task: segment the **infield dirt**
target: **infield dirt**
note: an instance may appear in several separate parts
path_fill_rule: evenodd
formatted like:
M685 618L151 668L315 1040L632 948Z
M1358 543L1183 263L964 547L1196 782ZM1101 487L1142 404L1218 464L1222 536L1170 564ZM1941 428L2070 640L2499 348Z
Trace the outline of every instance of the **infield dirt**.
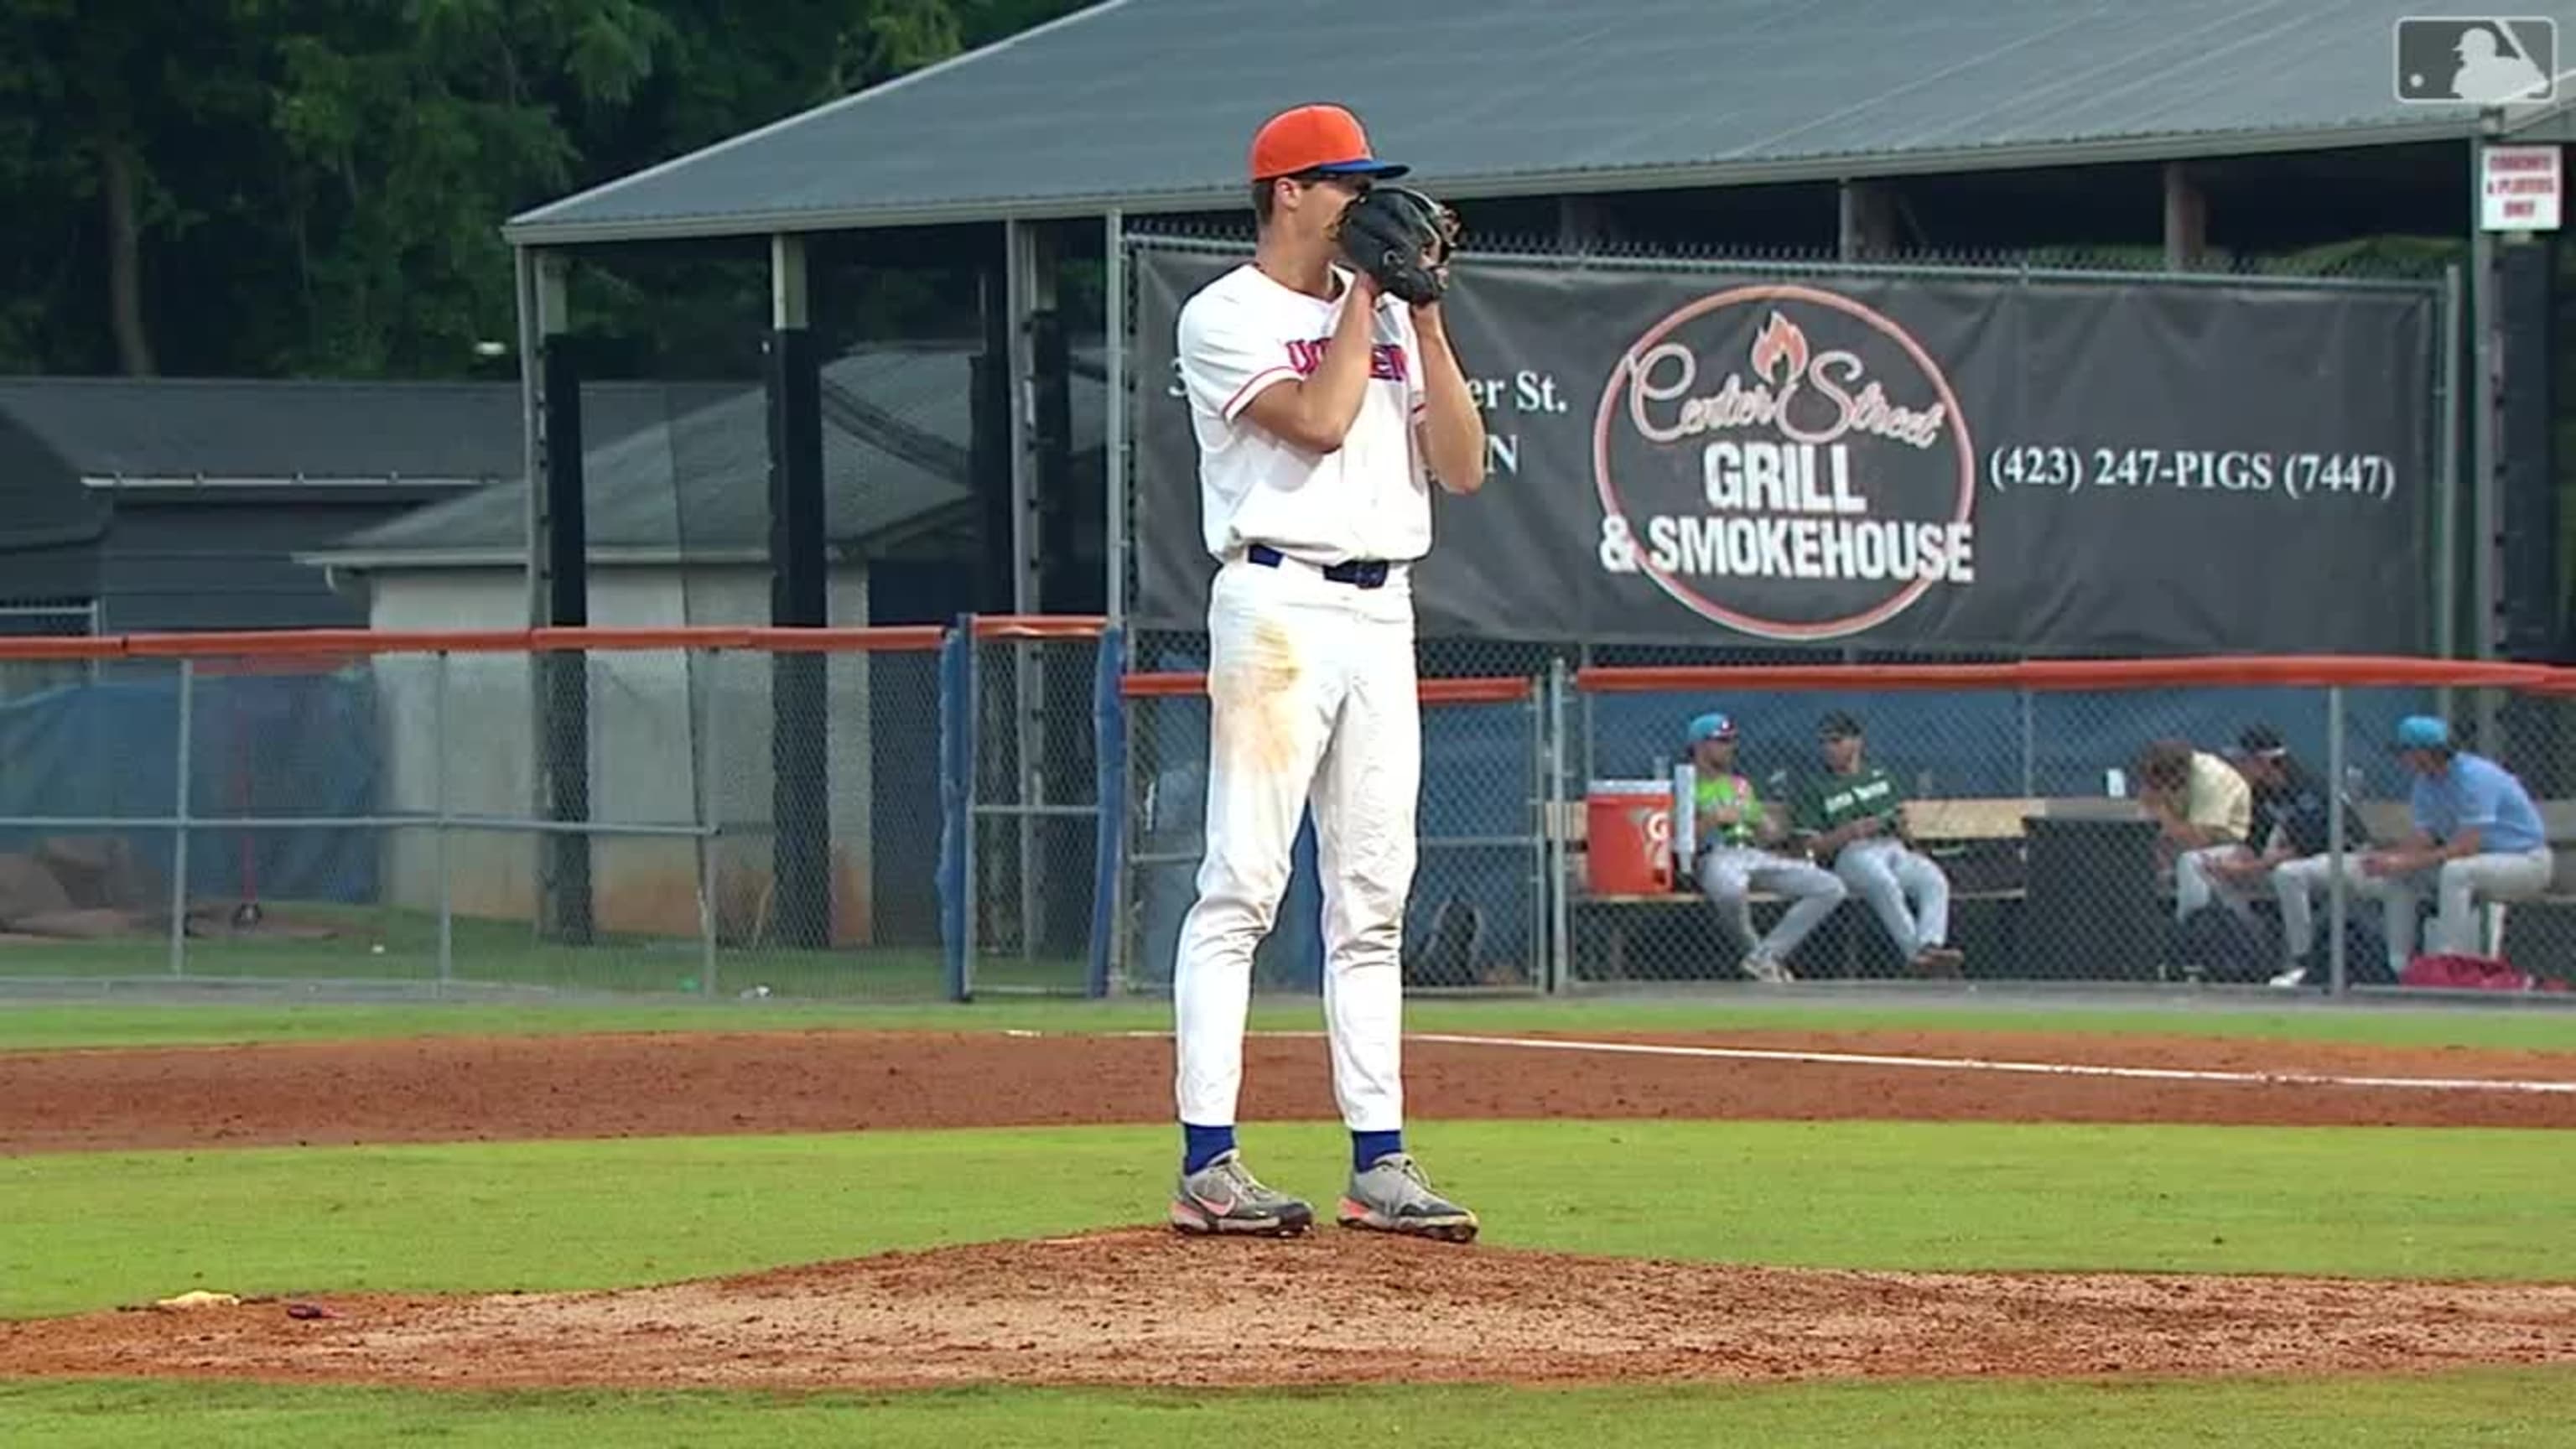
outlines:
M1396 1241L1326 1227L1296 1242L1196 1242L1156 1228L908 1253L622 1291L434 1297L343 1295L184 1310L117 1311L0 1325L0 1375L169 1375L475 1386L562 1384L895 1387L953 1384L1288 1385L1391 1381L1599 1382L1830 1377L2388 1372L2480 1363L2576 1363L2576 1285L2399 1283L2250 1276L1809 1271L1577 1256ZM386 1041L0 1056L0 1153L1167 1121L1172 1050L1163 1038L837 1032ZM1966 1070L1620 1055L1415 1041L1406 1052L1411 1112L1419 1118L1716 1118L2576 1126L2576 1095L2334 1085L2049 1077ZM2576 1059L2552 1054L2104 1036L1741 1032L1660 1040L1766 1049L2372 1077L2576 1081ZM1247 1120L1332 1117L1320 1040L1256 1038L1248 1046Z
M1173 1048L1162 1036L819 1032L408 1039L0 1055L0 1153L192 1147L1163 1123L1170 1115ZM1519 1118L1858 1119L2345 1125L2576 1127L2576 1095L2041 1076L1985 1071L1609 1054L1413 1041L1404 1056L1409 1113L1422 1120ZM2576 1080L2576 1056L2525 1052L2095 1035L1739 1032L1623 1039L1758 1049L2319 1075ZM1246 1046L1245 1120L1323 1120L1334 1116L1322 1042L1306 1038L1254 1037Z

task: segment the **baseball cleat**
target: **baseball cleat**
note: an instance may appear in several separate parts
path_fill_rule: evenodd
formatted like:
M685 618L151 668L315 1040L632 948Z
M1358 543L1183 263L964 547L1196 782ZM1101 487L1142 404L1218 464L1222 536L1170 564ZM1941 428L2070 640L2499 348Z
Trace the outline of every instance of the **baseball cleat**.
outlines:
M1438 1195L1410 1154L1396 1153L1380 1159L1365 1171L1355 1173L1338 1207L1338 1222L1344 1227L1413 1235L1460 1243L1473 1241L1479 1228L1475 1213Z
M1773 958L1757 954L1744 960L1741 968L1746 975L1752 979L1770 984L1785 984L1795 980L1794 976L1784 964Z
M1169 1210L1170 1224L1180 1232L1193 1235L1243 1235L1289 1237L1304 1233L1312 1226L1313 1210L1308 1203L1265 1186L1243 1165L1239 1151L1227 1151L1199 1171L1182 1176Z

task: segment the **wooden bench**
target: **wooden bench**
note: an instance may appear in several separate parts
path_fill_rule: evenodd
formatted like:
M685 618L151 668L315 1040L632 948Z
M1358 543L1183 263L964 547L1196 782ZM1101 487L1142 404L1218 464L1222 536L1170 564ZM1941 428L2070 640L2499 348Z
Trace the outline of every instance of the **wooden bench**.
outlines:
M1936 859L1955 857L2003 842L2020 842L2026 834L2025 820L2030 817L2132 818L2140 814L2133 802L2094 797L2055 799L2044 797L1943 797L1912 800L1903 806L1906 831L1918 849ZM1566 801L1550 823L1556 837L1564 842L1569 868L1568 889L1572 897L1603 904L1651 902L1694 892L1687 882L1677 880L1672 892L1638 893L1594 893L1585 886L1588 815L1583 801ZM2019 887L1954 892L1954 898L2017 898ZM1778 900L1775 894L1755 891L1753 900Z
M2027 817L2137 816L2135 803L2098 797L2063 799L2040 797L1942 797L1911 800L1904 807L1905 828L1914 845L1951 873L1953 909L1975 903L2008 906L2022 901L2023 844ZM1694 883L1677 877L1670 890L1636 893L1595 892L1588 886L1587 849L1588 817L1584 801L1568 801L1552 815L1550 827L1565 847L1567 866L1564 887L1571 912L1599 928L1585 933L1600 937L1602 975L1618 980L1627 976L1628 917L1655 910L1702 909L1702 899ZM1748 898L1756 907L1783 905L1784 896L1756 889ZM1835 927L1844 912L1826 924Z

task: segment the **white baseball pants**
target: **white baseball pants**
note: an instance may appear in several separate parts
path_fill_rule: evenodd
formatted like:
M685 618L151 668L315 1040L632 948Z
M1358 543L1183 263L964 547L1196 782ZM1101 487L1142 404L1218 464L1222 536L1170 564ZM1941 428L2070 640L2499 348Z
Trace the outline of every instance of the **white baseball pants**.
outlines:
M1846 898L1847 888L1838 876L1815 864L1769 850L1745 846L1716 846L1703 851L1697 864L1697 878L1703 892L1716 908L1722 925L1737 944L1756 957L1781 962ZM1747 893L1753 889L1770 890L1794 899L1767 935L1755 939Z
M2480 952L2478 907L2482 902L2526 899L2546 892L2554 872L2554 853L2546 847L2526 852L2480 854L2447 861L2435 870L2395 877L2361 878L2363 892L2383 900L2392 969L2401 971L2413 954L2419 905L2428 884L2438 899L2432 951L2475 955Z
M2284 953L2290 964L2305 964L2316 942L2315 912L2317 899L2329 890L2335 874L2333 856L2322 854L2285 861L2273 869L2271 881L2279 906L2284 938ZM2348 852L2343 858L2343 877L2350 897L2371 897L2370 884L2359 868L2361 855ZM2401 969L2405 963L2401 955L2392 964L2392 969ZM2392 956L2399 949L2392 943Z
M2209 868L2213 863L2249 853L2241 844L2226 844L2185 851L2176 858L2174 872L2176 920L2184 919L2216 900L2242 919L2253 920L2253 897L2247 886L2235 879L2215 876Z
M1197 899L1181 926L1174 975L1179 1121L1212 1127L1236 1125L1254 952L1271 929L1291 871L1291 853L1305 807L1314 810L1322 897L1323 991L1335 1096L1350 1131L1401 1130L1401 933L1414 871L1421 752L1411 596L1400 570L1377 590L1336 583L1292 559L1275 568L1230 561L1216 575L1210 600L1210 722L1203 861L1196 877Z
M1945 874L1934 861L1893 838L1863 838L1846 845L1835 855L1833 873L1867 902L1899 949L1910 956L1928 947L1948 944L1950 886Z

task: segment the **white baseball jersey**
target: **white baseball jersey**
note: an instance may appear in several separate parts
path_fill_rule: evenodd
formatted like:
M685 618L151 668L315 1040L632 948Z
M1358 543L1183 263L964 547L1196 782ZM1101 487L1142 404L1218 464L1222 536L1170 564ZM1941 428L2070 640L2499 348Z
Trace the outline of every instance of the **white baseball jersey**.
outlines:
M1416 560L1432 545L1427 472L1416 447L1414 425L1426 406L1417 336L1405 303L1379 295L1369 385L1355 421L1339 451L1321 455L1300 448L1241 417L1259 392L1281 382L1310 376L1319 367L1350 295L1350 273L1336 268L1341 293L1330 302L1288 288L1248 262L1207 285L1184 305L1178 318L1178 356L1201 456L1203 537L1209 553L1221 559L1256 541L1320 565L1358 559Z

